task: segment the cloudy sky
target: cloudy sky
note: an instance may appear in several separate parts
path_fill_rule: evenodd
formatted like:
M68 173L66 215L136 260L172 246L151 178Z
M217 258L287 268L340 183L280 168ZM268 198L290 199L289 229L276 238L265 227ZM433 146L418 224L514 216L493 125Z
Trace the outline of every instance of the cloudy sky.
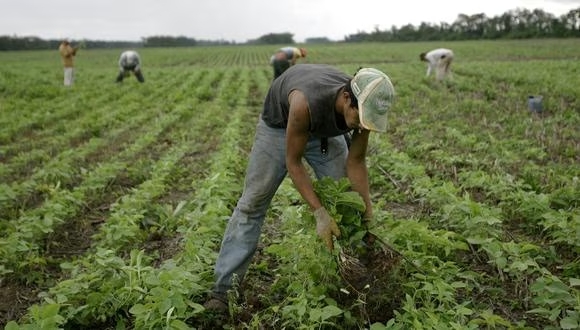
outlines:
M580 6L580 0L406 0L398 1L384 0L167 0L2 0L0 14L0 35L23 36L34 36L46 39L70 38L75 39L139 41L143 37L161 35L184 36L201 40L223 40L241 42L257 38L268 33L292 33L296 42L312 37L326 37L332 40L342 40L345 36L359 32L371 32L377 27L381 30L389 29L392 25L399 26L409 24L418 25L422 22L437 23L443 22L452 23L460 13L469 14L484 13L489 16L495 16L516 8L540 9L558 16Z

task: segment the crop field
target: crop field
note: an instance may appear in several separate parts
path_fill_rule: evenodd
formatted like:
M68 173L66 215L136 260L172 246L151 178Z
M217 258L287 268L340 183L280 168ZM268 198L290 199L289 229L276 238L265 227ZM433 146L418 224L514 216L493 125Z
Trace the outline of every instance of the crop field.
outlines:
M268 60L276 46L231 46L141 49L145 84L131 77L116 85L118 50L81 49L76 58L76 79L73 87L65 89L58 51L0 52L0 327L7 329L556 329L579 329L580 323L580 39L552 40L308 45L308 56L299 63L328 63L352 75L360 67L373 66L389 74L398 93L386 134L371 133L367 161L374 211L373 231L406 257L385 276L389 285L378 292L371 287L353 291L339 276L336 253L330 254L317 236L313 217L287 177L269 209L259 246L244 282L232 293L227 315L212 314L202 308L213 281L213 268L225 226L242 189L246 163L261 106L273 75ZM441 83L425 77L426 65L419 61L419 52L445 46L456 51L452 80ZM535 113L528 110L528 95L543 96L543 112Z

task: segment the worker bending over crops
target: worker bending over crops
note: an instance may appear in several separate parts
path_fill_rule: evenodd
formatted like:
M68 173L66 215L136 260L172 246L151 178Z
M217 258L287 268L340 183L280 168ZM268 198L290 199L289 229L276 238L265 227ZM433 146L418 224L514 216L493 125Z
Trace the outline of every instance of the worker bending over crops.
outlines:
M362 68L352 77L329 65L315 64L298 64L288 69L282 76L274 80L268 91L257 126L253 145L249 158L243 192L228 222L215 267L216 280L210 299L205 305L206 309L222 311L227 310L227 292L231 289L234 276L241 282L255 253L266 213L274 195L288 173L295 187L310 207L316 220L316 232L329 250L333 250L333 237L338 237L340 232L336 222L329 214L314 191L312 181L302 161L304 159L309 163L318 179L327 176L336 179L348 176L354 190L362 196L366 206L364 218L368 220L373 215L369 192L368 174L365 161L370 131L385 132L387 127L387 115L394 98L394 88L388 76L374 68ZM350 144L344 135L351 133Z
M123 52L120 57L118 62L119 66L119 72L115 82L122 82L124 78L128 76L133 73L139 82L144 83L144 78L141 69L141 60L139 54L135 51L129 50Z
M290 67L296 64L298 58L302 58L306 57L307 52L305 48L287 47L279 48L276 53L272 55L270 59L270 63L273 67L274 73L274 80L278 77L285 71Z
M440 48L425 52L420 54L420 60L428 63L427 71L426 76L430 75L432 71L435 71L436 80L440 81L446 78L450 73L450 67L452 62L454 58L454 54L452 50L444 48Z

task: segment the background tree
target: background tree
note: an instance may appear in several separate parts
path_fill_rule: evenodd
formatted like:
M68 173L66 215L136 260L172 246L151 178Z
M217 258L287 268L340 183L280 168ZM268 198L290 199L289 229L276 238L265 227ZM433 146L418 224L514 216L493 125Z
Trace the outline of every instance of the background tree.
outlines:
M285 33L270 33L262 36L257 39L252 41L251 43L258 44L294 44L293 34L287 32Z
M376 24L372 32L359 31L354 34L347 35L340 42L373 42L406 41L462 40L491 39L558 38L580 37L580 8L571 10L567 13L557 17L540 9L533 10L518 8L496 16L488 17L483 13L468 15L460 13L453 23L442 22L438 23L421 22L418 26L407 24L398 28L394 25L386 30L380 30ZM193 38L182 36L150 36L137 42L125 41L114 41L82 40L87 48L127 48L150 47L189 47L199 45L222 45L236 43L222 40L197 40ZM61 40L44 40L34 36L19 37L15 36L0 36L0 50L20 50L57 49ZM292 33L270 33L246 42L248 44L295 44ZM307 38L307 43L324 42L332 42L325 37Z

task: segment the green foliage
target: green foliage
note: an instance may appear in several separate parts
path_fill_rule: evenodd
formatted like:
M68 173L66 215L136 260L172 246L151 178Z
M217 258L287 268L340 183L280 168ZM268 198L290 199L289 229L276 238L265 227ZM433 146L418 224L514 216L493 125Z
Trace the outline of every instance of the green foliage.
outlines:
M361 196L356 192L350 190L351 184L347 178L343 178L336 180L329 177L325 177L318 180L313 183L315 191L324 206L328 211L330 215L334 217L341 231L341 235L339 241L350 243L359 242L367 229L362 220L362 216L365 210L365 204Z
M188 47L195 46L198 42L193 38L189 38L182 36L178 37L166 36L150 36L143 39L143 46L146 47Z
M250 43L267 44L273 45L286 44L290 44L288 45L294 44L293 35L292 33L286 32L284 33L269 33L261 36L255 40L250 41Z
M580 93L573 79L579 70L576 40L543 40L510 42L455 42L452 46L457 55L451 80L442 84L423 77L416 56L433 45L429 43L390 43L386 53L383 44L311 44L310 61L334 64L346 72L354 72L361 63L372 63L389 74L396 86L400 100L389 119L389 132L370 136L367 161L375 222L371 230L407 257L391 277L392 288L378 300L385 311L370 316L362 313L364 299L341 284L334 255L326 251L316 235L312 215L288 180L279 189L268 211L255 261L236 301L231 302L227 321L213 328L258 328L264 325L281 328L464 329L571 329L578 326L578 287L580 233L578 143ZM13 301L19 320L4 320L8 329L106 328L208 328L205 323L215 321L200 307L213 281L213 267L225 225L243 188L244 172L256 122L272 76L266 60L272 53L272 45L225 47L144 48L146 84L113 85L118 50L95 50L89 41L77 66L78 78L73 88L63 90L60 63L53 62L55 51L0 52L0 159L0 271L3 287L16 288L26 285L31 293L44 287L39 304L26 305L27 290L18 291L22 298ZM325 182L319 193L341 226L342 238L360 242L364 204L346 181ZM531 115L525 102L528 94L544 94L544 113Z
M32 324L24 325L18 325L15 321L11 321L6 324L5 330L32 330L36 329L41 330L48 330L61 329L61 327L64 323L65 319L59 314L60 304L48 304L43 306L32 306L30 312L30 316L33 322Z
M576 278L571 278L568 285L563 282L556 276L546 276L548 277L539 278L530 288L534 296L534 301L538 307L528 311L528 313L541 315L551 322L552 328L556 328L554 325L558 324L561 329L577 329L580 324L580 279Z

